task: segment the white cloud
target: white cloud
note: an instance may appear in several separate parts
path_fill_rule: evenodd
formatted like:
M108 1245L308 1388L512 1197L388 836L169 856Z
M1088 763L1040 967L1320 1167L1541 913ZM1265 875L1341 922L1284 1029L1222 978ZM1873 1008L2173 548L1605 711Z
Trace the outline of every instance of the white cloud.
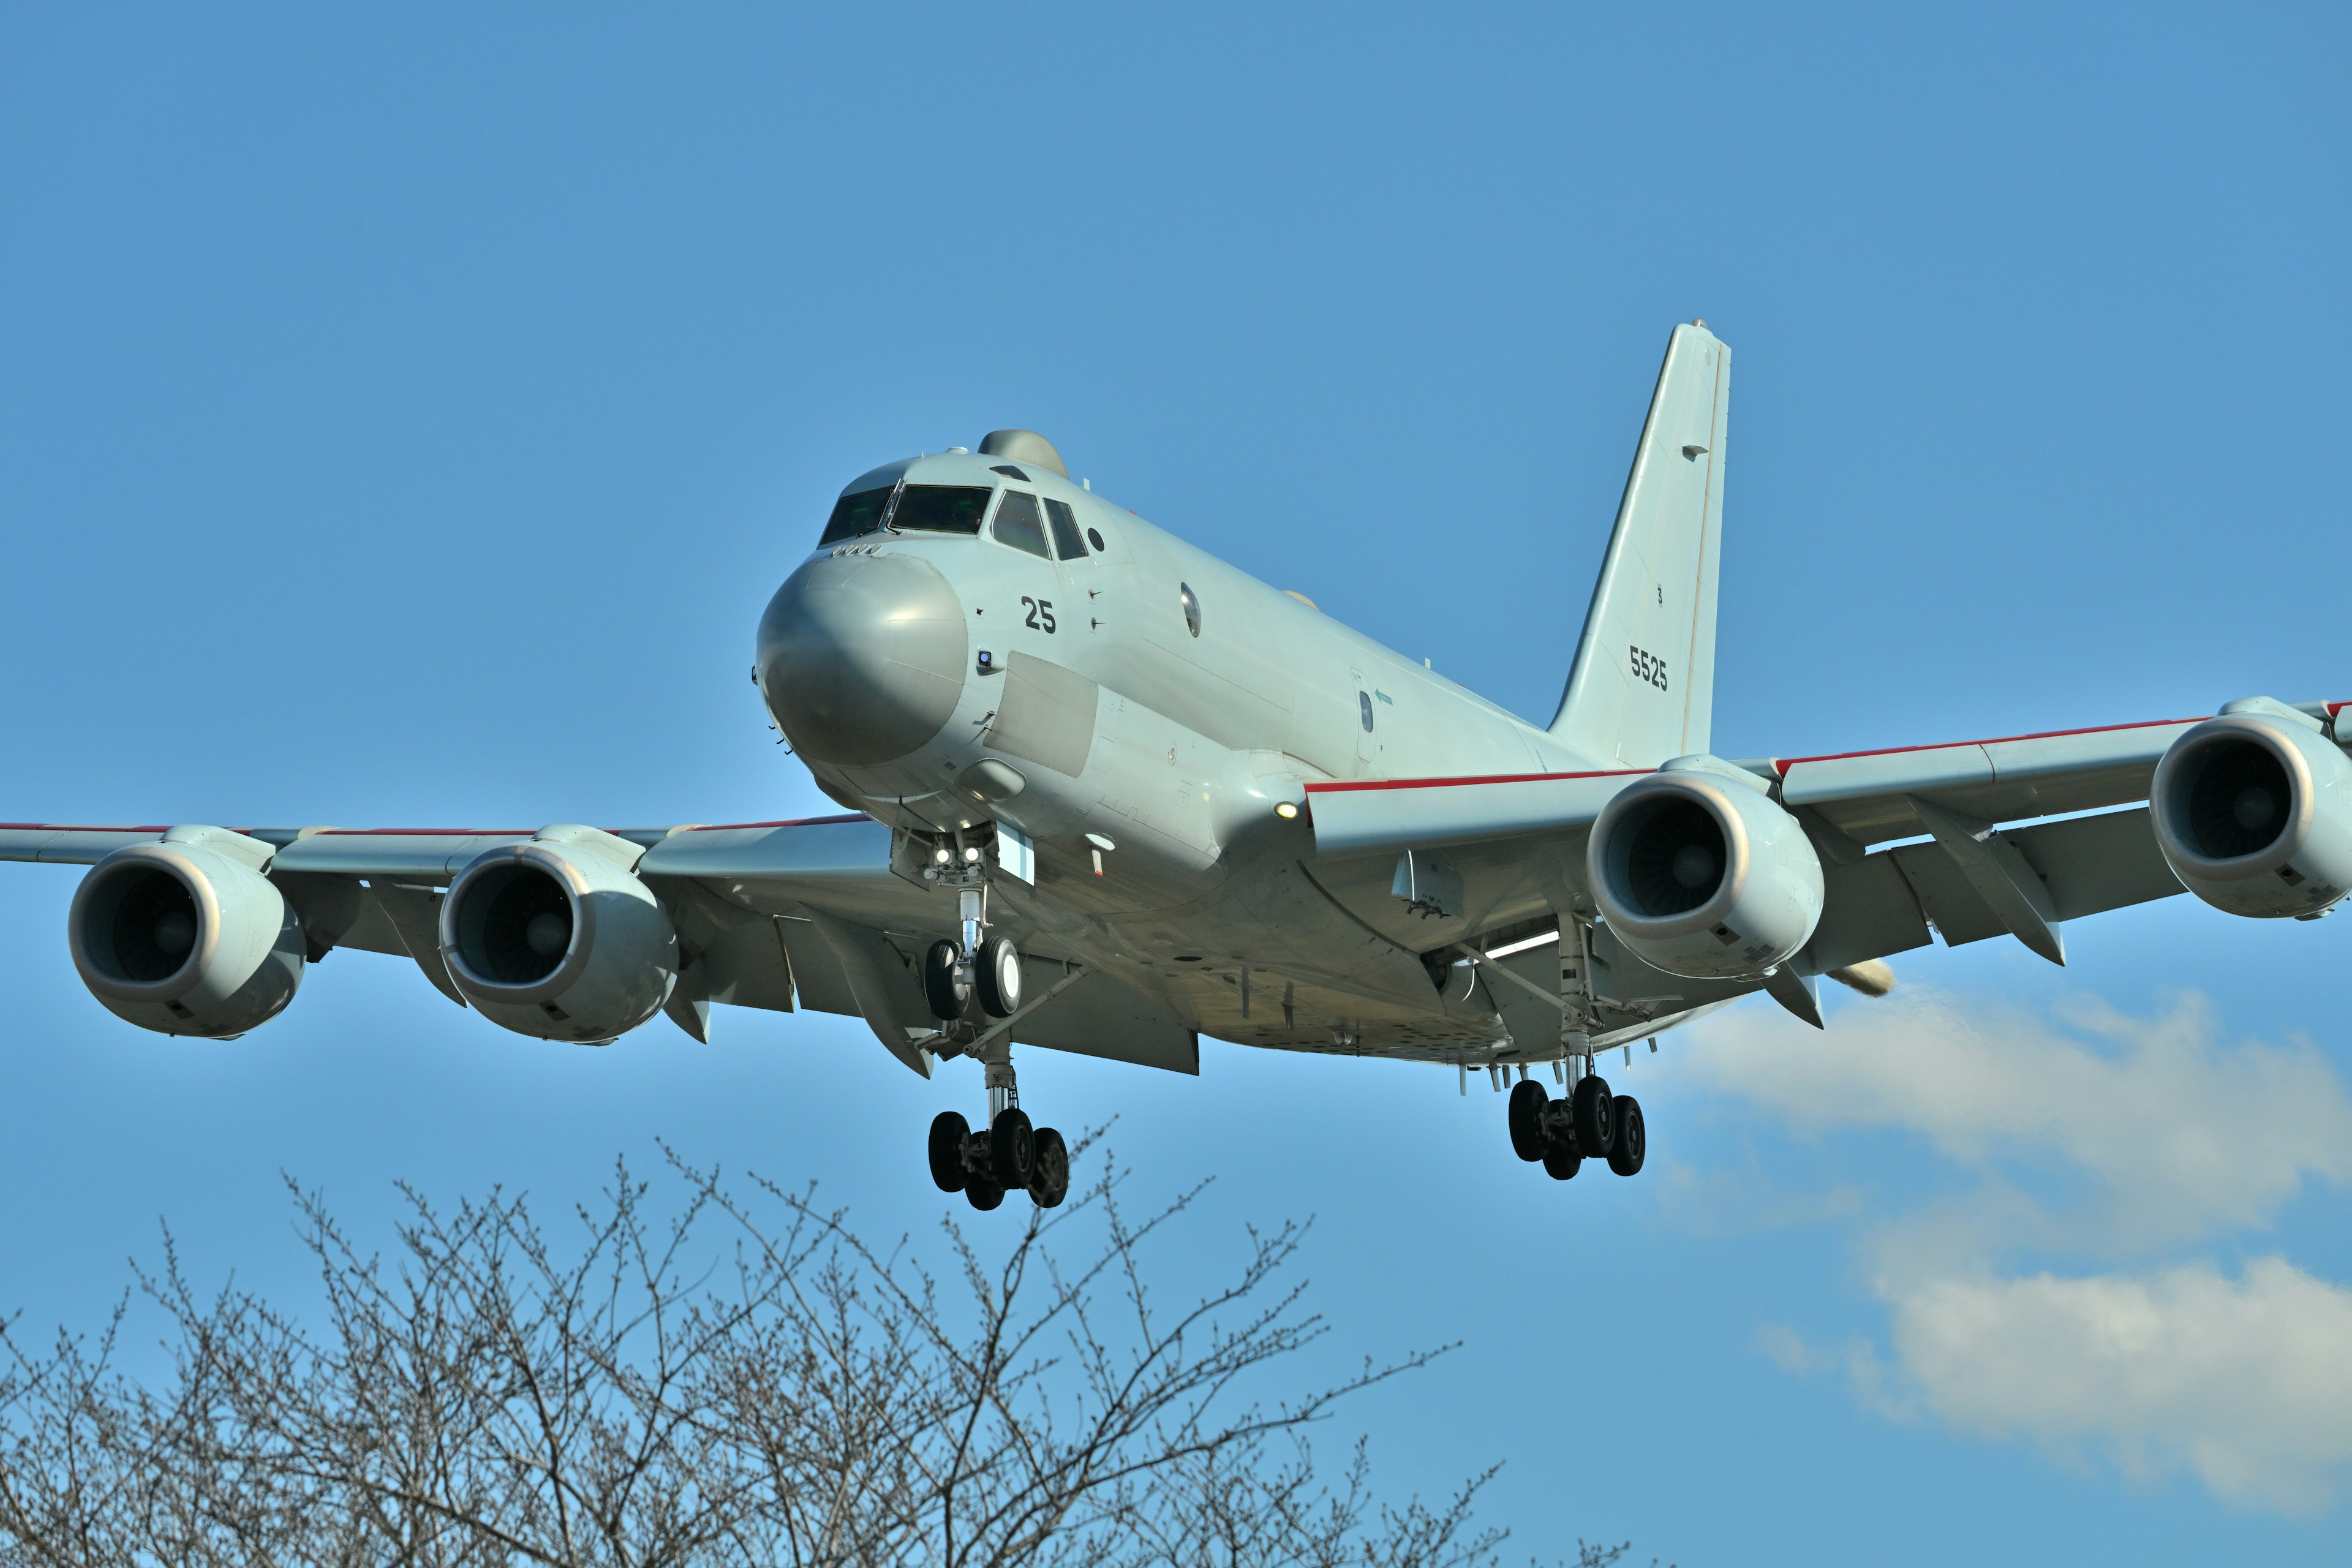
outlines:
M2352 1291L2310 1276L2277 1257L2252 1261L2235 1280L2204 1263L2140 1276L1938 1278L1880 1283L1892 1312L1891 1339L1906 1381L1922 1405L1956 1428L1998 1437L2026 1437L2060 1449L2090 1442L2130 1474L2147 1475L2185 1465L2220 1495L2245 1504L2305 1509L2324 1502L2352 1458Z
M1824 1035L1759 1010L1725 1016L1696 1032L1687 1058L1701 1082L1762 1106L1807 1135L1843 1127L1909 1131L1979 1179L1967 1194L1900 1216L1874 1215L1866 1249L1873 1290L1888 1308L1887 1355L1865 1341L1826 1352L1780 1324L1759 1329L1759 1349L1791 1373L1842 1374L1868 1406L1896 1419L1926 1414L1961 1432L2102 1456L2136 1477L2188 1469L2220 1496L2250 1506L2299 1510L2322 1505L2352 1471L2352 1291L2268 1256L2231 1275L2205 1260L2098 1272L2003 1272L2000 1263L2027 1250L2142 1255L2222 1228L2261 1226L2307 1183L2352 1181L2352 1100L2325 1058L2306 1045L2221 1044L2210 1006L2192 996L2154 1018L2132 1018L2093 1002L2061 1008L2066 1027L2006 1004L1967 1004L1931 993L1839 1009ZM2027 1170L2070 1179L2075 1198L2054 1209L2016 1183Z
M2104 1191L2099 1227L2121 1243L2197 1234L2214 1225L2260 1225L2309 1179L2352 1181L2352 1100L2322 1056L2306 1045L2221 1044L2210 1006L2192 995L2155 1018L2131 1018L2093 1002L2068 1007L2075 1035L2005 1003L1968 1003L1929 992L1838 1008L1824 1034L1763 1008L1727 1013L1695 1030L1689 1060L1703 1082L1765 1106L1804 1132L1839 1126L1887 1126L1921 1133L1945 1156L1981 1170L2010 1163L2078 1172Z

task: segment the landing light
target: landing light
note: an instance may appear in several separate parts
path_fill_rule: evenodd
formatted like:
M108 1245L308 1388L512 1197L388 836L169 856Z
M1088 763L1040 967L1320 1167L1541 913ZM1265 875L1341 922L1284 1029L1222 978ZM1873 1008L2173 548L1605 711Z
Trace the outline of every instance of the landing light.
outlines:
M1298 808L1295 804L1288 802L1277 803L1275 808L1276 814L1278 817L1287 820L1296 818L1298 814Z
M966 847L963 851L964 859L968 863L977 863L981 858L981 850L976 847Z
M949 848L942 847L935 849L934 859L937 864L944 865L950 862L951 857Z

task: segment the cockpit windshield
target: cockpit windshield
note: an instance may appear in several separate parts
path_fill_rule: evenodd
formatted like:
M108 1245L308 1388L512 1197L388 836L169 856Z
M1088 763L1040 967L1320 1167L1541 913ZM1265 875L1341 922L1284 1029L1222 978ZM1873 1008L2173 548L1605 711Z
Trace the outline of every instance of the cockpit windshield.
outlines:
M903 488L889 522L892 529L969 534L977 534L993 490L988 487L908 484Z
M837 501L820 540L820 547L876 531L883 525L886 510L897 487L885 487L842 496Z

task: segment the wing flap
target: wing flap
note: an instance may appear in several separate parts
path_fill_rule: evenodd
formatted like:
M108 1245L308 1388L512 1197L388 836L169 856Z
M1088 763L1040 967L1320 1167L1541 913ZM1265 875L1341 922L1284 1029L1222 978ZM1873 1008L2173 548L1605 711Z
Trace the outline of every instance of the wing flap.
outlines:
M2005 833L2048 885L2058 920L2073 920L2185 892L2157 843L2149 811L2145 807L2038 825Z
M1165 1005L1098 971L1023 1021L1011 1032L1013 1043L1146 1066L1192 1076L1200 1073L1198 1035ZM1061 963L1034 958L1026 961L1024 980L1032 994L1039 994L1064 975Z
M1824 910L1809 948L1814 967L1822 972L1927 945L1932 940L1917 894L1891 853L1882 853L1845 865L1824 864Z

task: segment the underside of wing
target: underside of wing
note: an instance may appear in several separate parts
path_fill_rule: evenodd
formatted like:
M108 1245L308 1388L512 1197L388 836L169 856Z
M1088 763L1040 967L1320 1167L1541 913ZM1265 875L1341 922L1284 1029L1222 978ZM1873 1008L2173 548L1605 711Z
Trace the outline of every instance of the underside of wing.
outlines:
M653 828L374 829L0 824L0 859L91 866L96 896L78 897L72 935L77 963L103 1003L130 1020L173 1034L239 1034L286 1005L304 967L341 947L410 959L441 994L507 1026L551 1039L601 1043L660 1010L698 1039L709 1038L713 1005L834 1012L864 1018L898 1059L928 1077L933 1052L953 1053L916 979L924 949L957 928L956 901L912 873L890 829L863 815L751 824ZM1165 1004L1109 975L1096 974L1005 1032L1012 1041L1197 1072L1196 1037ZM224 1000L199 994L149 1000L136 954L114 941L127 910L147 921L157 899L185 900L200 967L241 963L212 953L238 948L277 954ZM1039 993L1076 968L1008 911ZM530 951L543 927L545 952Z
M1829 756L1728 763L1708 757L1674 759L1656 771L1318 783L1308 785L1320 886L1391 940L1435 955L1569 913L1613 936L1624 964L1760 989L1780 971L1826 973L1927 944L1935 932L1954 945L2006 934L2063 963L2063 922L2188 890L2232 913L2314 916L2352 888L2352 775L2336 731L2344 702L2288 705L2260 697L2231 703L2219 715ZM1756 889L1783 889L1778 906Z

